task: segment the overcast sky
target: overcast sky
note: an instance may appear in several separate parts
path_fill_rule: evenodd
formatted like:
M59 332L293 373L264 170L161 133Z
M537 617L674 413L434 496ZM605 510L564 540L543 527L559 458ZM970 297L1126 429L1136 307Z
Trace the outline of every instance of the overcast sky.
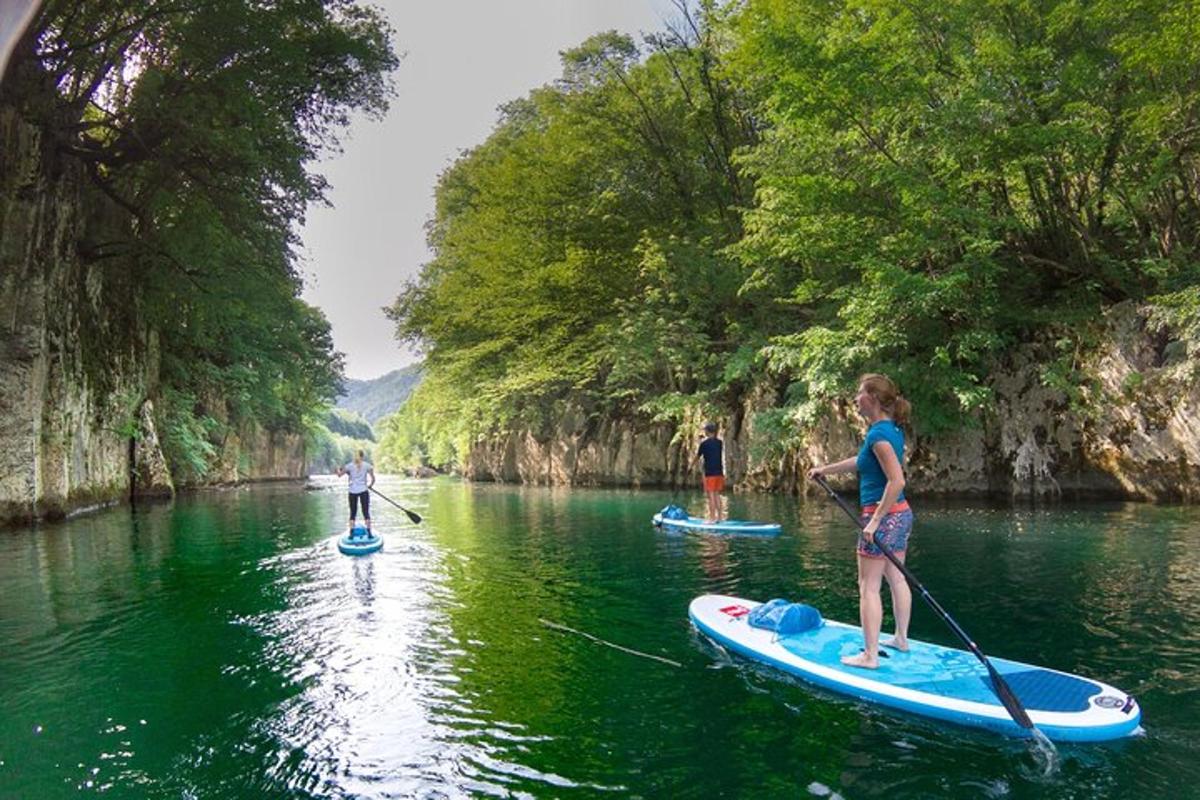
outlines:
M334 207L311 209L303 232L306 282L305 299L321 308L331 322L336 348L346 354L347 376L360 379L373 378L416 360L413 354L401 349L382 310L430 256L425 246L424 225L433 212L433 191L438 174L463 150L483 142L496 122L498 106L560 77L559 51L574 47L594 33L611 29L633 34L661 30L678 16L669 0L376 0L396 30L395 47L404 56L395 76L397 94L385 121L355 120L342 154L319 167L333 185L329 195Z

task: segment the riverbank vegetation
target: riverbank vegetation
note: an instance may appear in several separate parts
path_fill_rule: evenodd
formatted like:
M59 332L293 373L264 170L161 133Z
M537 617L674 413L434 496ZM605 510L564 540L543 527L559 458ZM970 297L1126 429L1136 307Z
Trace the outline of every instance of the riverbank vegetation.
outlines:
M309 473L329 473L352 460L357 451L363 450L369 459L376 445L376 436L369 423L358 414L339 408L328 409L320 420L308 421L305 447Z
M245 426L297 432L339 393L342 370L324 315L302 301L297 232L309 204L323 202L328 185L312 166L321 155L334 152L352 111L378 116L387 109L390 71L398 64L390 44L391 31L376 11L340 0L299 0L249 4L236 0L197 3L160 0L89 3L49 0L17 49L4 86L4 99L40 128L49 146L85 164L94 191L115 213L89 228L79 256L105 275L117 274L132 287L124 334L156 351L160 365L156 409L165 453L178 478L202 480L229 433ZM113 372L103 353L124 351L97 341L88 368L98 384Z
M959 428L989 402L988 375L1015 346L1039 336L1053 343L1055 355L1041 366L1044 383L1071 387L1076 403L1090 402L1078 358L1103 310L1123 301L1152 302L1184 330L1200 321L1200 53L1192 44L1200 33L1186 6L1140 0L1022 3L963 0L923 8L898 0L749 0L719 8L709 2L643 43L615 33L598 36L563 54L563 79L508 104L490 138L461 158L441 176L429 239L435 255L390 309L400 338L425 349L426 379L382 434L385 454L446 464L462 461L471 442L496 429L545 429L568 404L595 415L681 420L689 410L720 414L756 385L769 385L781 402L755 422L774 449L795 443L822 408L864 371L887 369L922 410L920 425L933 432Z

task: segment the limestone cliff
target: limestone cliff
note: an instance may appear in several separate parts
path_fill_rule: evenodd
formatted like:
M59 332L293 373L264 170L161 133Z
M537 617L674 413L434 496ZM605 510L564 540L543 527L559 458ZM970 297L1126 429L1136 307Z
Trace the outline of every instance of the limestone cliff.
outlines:
M152 389L156 366L154 336L137 324L137 299L121 272L105 262L87 262L79 255L86 242L111 221L112 209L89 194L81 167L58 158L37 128L24 122L13 110L0 106L0 521L59 515L81 507L130 496L131 442L137 434L137 408Z
M1035 343L1017 350L991 378L994 402L967 428L949 436L911 438L907 469L910 492L934 494L1029 496L1105 496L1152 500L1200 501L1200 366L1177 334L1150 321L1152 309L1127 303L1109 310L1100 344L1081 367L1094 379L1088 404L1074 409L1063 392L1045 387L1039 375L1047 345ZM471 479L551 484L656 486L681 482L687 458L694 451L699 418L677 436L674 427L630 420L593 419L578 410L563 416L554 429L537 436L527 431L505 432L475 444L464 472ZM769 462L752 458L755 413L773 407L779 399L773 390L760 386L721 420L729 476L736 489L801 492L809 488L803 476L810 465L853 455L862 436L848 403L832 409L829 416L803 443Z
M244 426L240 429L231 430L222 441L217 458L210 471L201 483L194 485L230 484L251 481L302 479L308 475L304 435L280 431L270 431L257 426Z
M158 337L141 319L138 289L120 258L95 259L94 242L121 239L128 217L91 186L79 162L59 154L38 127L27 123L13 108L0 104L0 523L64 515L81 508L174 491L171 473L160 445L154 410L159 368ZM304 445L302 436L253 429L227 436L220 448L219 462L205 483L304 476Z

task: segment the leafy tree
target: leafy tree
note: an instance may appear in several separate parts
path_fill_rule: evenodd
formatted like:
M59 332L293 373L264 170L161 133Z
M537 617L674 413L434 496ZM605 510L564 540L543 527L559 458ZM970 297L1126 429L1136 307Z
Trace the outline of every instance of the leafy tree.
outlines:
M677 413L656 402L664 385L679 396L704 397L723 388L723 356L737 349L728 334L737 320L755 313L738 295L743 270L720 250L741 236L739 203L750 194L744 180L731 170L727 155L748 140L750 129L729 88L713 74L713 42L700 27L650 40L644 53L630 38L609 31L563 54L563 80L506 106L493 136L455 163L439 180L429 241L436 254L390 309L400 338L425 347L427 378L383 435L383 451L407 457L414 448L438 465L464 457L466 444L482 431L518 424L542 429L571 402L594 414L624 412ZM433 422L418 421L419 412L436 416Z
M881 368L898 376L923 409L922 419L932 429L960 424L961 415L987 402L987 374L1011 345L1057 323L1067 336L1109 304L1184 286L1197 281L1196 118L1199 56L1180 42L1180 8L1156 2L990 2L963 0L923 8L897 0L842 2L751 0L732 12L727 22L734 45L725 62L734 80L753 96L767 127L762 143L744 152L738 162L756 181L757 197L736 252L755 273L751 286L765 288L791 307L792 331L776 336L767 352L772 368L796 381L793 393L800 420L863 371Z
M95 188L128 214L126 222L95 226L80 252L85 261L138 287L131 301L161 343L165 425L178 442L195 442L211 420L230 414L232 424L252 422L276 429L300 430L302 416L337 395L341 379L341 355L334 352L328 324L320 312L301 302L295 235L308 204L323 201L327 183L310 166L320 154L334 150L353 110L382 115L391 88L387 74L398 62L390 47L391 32L377 11L346 0L275 0L251 4L236 0L98 0L86 3L49 0L18 49L5 84L5 97L40 124L58 149L86 165ZM204 447L181 445L178 452L204 455ZM201 473L197 459L186 457L189 469Z
M321 422L309 419L305 432L306 456L310 473L332 473L339 467L350 462L358 451L363 451L367 460L372 461L375 444L374 438L362 438L342 433L325 425ZM326 417L327 422L332 418Z
M1095 391L1079 367L1102 311L1126 299L1156 304L1154 323L1194 332L1200 269L1200 72L1197 19L1190 6L1149 0L957 0L926 7L899 0L747 0L685 14L679 28L639 44L615 33L599 35L563 54L563 79L507 106L495 132L442 175L429 239L436 256L391 307L399 337L426 348L428 379L383 435L383 450L429 460L460 459L482 433L515 426L541 434L569 406L599 416L639 414L677 420L698 407L730 408L757 381L777 389L782 405L757 421L775 451L793 446L823 409L864 371L890 372L919 407L921 429L934 432L970 423L989 404L989 377L1019 342L1047 341L1042 379L1085 407Z
M332 432L355 439L375 441L375 436L369 423L358 414L340 409L330 409L325 416L324 426Z

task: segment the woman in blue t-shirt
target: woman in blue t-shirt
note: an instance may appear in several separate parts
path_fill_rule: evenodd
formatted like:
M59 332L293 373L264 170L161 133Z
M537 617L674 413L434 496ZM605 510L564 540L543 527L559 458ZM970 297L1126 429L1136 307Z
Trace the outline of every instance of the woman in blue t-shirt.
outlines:
M857 410L869 425L862 447L856 457L813 468L809 477L854 471L858 472L861 519L865 523L857 548L860 618L864 639L863 652L841 659L847 665L872 669L878 667L882 615L881 582L886 578L890 591L895 619L895 635L882 646L908 651L907 632L912 606L911 591L901 571L886 558L873 539L877 530L884 545L903 563L913 520L912 512L904 496L905 481L903 467L905 438L900 426L908 422L911 407L890 379L881 374L868 374L861 377L855 400Z

